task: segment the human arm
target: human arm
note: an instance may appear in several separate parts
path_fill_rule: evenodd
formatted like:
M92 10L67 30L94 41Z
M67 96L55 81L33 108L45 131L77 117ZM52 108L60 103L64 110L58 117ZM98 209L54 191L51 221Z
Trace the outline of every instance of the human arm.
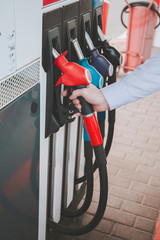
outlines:
M76 108L81 109L80 101L78 100L78 96L80 96L84 97L87 102L93 105L93 110L99 112L109 110L109 106L107 102L107 101L102 93L98 88L91 84L86 87L86 88L74 90L71 95L70 98L73 102L76 107ZM68 95L66 90L61 94L64 96Z
M155 92L160 90L160 52L159 52L152 57L147 61L139 66L132 72L125 74L123 78L119 81L110 85L105 88L101 89L101 91L105 97L110 107L110 110L112 110L129 103L134 102L142 98L146 97Z
M80 103L77 97L80 96L84 97L86 101L94 105L93 106L95 111L101 111L112 110L129 103L134 102L142 98L146 97L155 92L160 90L160 52L152 57L147 61L139 66L132 72L125 74L123 78L119 81L108 86L100 90L91 84L88 88L82 89L74 90L70 98L78 109L82 108L81 107ZM66 96L66 92L64 92L62 96Z

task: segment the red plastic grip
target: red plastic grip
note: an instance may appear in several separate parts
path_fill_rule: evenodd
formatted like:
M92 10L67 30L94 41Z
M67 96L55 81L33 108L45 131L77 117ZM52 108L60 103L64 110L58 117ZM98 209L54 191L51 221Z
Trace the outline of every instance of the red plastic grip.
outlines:
M88 134L89 135L92 146L98 146L102 144L103 144L103 142L99 126L95 114L89 117L83 118L85 126L87 130Z
M43 0L43 6L46 6L53 3L60 1L61 0Z
M56 84L56 86L60 84L64 84L66 86L70 86L85 85L89 85L91 82L91 75L88 69L85 68L73 62L68 62L65 56L67 53L67 51L56 58L54 64L55 65L60 69L63 74L58 80Z

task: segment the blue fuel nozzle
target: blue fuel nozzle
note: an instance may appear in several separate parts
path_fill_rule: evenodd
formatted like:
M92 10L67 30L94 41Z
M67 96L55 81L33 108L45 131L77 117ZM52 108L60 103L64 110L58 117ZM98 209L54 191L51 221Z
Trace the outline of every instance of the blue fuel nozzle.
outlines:
M78 57L79 61L78 60L79 65L80 65L89 70L91 75L92 79L91 83L97 87L98 88L102 88L103 86L103 78L101 74L92 66L89 64L87 60L84 56L81 49L78 41L76 37L73 41L72 39L72 43L74 47Z
M100 89L101 88L103 87L104 81L102 76L94 67L89 64L86 58L85 58L81 49L77 38L76 37L73 41L72 39L72 43L74 47L77 54L79 61L78 59L78 64L89 70L89 71L91 75L92 80L91 83L96 86L96 87ZM85 127L85 124L84 126L84 140L86 141L90 141L90 140L89 136Z

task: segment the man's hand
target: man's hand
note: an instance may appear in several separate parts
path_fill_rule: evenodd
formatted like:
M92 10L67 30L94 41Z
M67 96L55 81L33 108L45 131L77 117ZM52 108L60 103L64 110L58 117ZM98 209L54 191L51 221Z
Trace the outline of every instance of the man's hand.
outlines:
M80 110L82 107L80 103L80 102L77 97L80 96L82 96L88 103L92 104L94 111L100 112L103 111L109 110L109 106L104 96L100 90L93 85L91 84L86 87L86 88L74 90L71 95L70 98L70 100L72 100L76 108ZM62 96L67 96L67 90L65 90L62 94ZM79 112L77 115L81 115Z

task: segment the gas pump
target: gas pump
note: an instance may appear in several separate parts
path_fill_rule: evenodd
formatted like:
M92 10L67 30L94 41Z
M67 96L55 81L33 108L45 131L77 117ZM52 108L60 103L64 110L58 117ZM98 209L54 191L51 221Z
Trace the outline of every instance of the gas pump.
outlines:
M47 227L55 227L58 231L76 235L86 233L96 227L102 217L106 207L108 189L107 182L106 159L102 145L102 140L96 118L91 107L81 98L83 109L83 119L98 161L101 190L98 208L92 221L83 228L77 229L67 229L59 225L59 222L67 212L74 201L75 193L81 191L81 185L75 185L75 179L84 175L85 159L82 138L82 118L76 119L72 116L76 111L72 103L61 97L61 93L65 87L84 87L90 83L90 74L87 69L72 62L78 60L73 48L71 40L77 38L82 45L82 50L87 53L85 38L80 38L81 28L92 34L92 25L93 0L79 0L32 0L5 0L0 11L0 36L1 66L4 71L0 71L0 148L1 152L0 165L0 219L1 225L0 238L7 240L16 239L47 240L46 231ZM76 71L76 83L68 81L73 75L72 66ZM63 65L65 73L61 73L63 63L59 63L60 55L67 64L67 68ZM61 53L68 50L67 61ZM90 170L91 176L87 173L89 184L93 175ZM86 206L81 210L81 214L87 210ZM95 72L101 82L101 77L98 72ZM82 31L84 37L86 31ZM53 67L54 57L56 61ZM91 162L87 165L91 168ZM71 67L71 71L66 70ZM85 155L89 153L85 150Z
M51 219L48 220L48 224L53 227L57 230L70 235L80 235L88 232L92 230L98 224L102 217L104 213L106 206L108 191L108 185L106 167L106 157L103 148L103 142L98 124L96 117L90 104L89 104L81 97L79 97L82 105L82 110L83 120L90 138L91 143L94 149L95 155L98 162L98 165L100 177L100 197L97 210L92 220L86 225L77 229L71 229L56 223ZM64 54L57 56L54 49L53 52L55 59L55 64L59 67L63 74L59 79L56 84L56 86L62 83L67 86L71 86L75 89L80 88L84 88L85 86L90 84L91 80L91 76L88 70L72 62L68 62L64 56Z
M0 239L4 239L8 240L15 239L29 239L33 240L38 239L38 219L39 197L39 176L38 172L39 164L39 160L40 120L40 66L41 36L41 2L36 0L32 1L17 1L7 0L1 3L0 14L0 64L1 68L0 73L0 150L0 231Z

